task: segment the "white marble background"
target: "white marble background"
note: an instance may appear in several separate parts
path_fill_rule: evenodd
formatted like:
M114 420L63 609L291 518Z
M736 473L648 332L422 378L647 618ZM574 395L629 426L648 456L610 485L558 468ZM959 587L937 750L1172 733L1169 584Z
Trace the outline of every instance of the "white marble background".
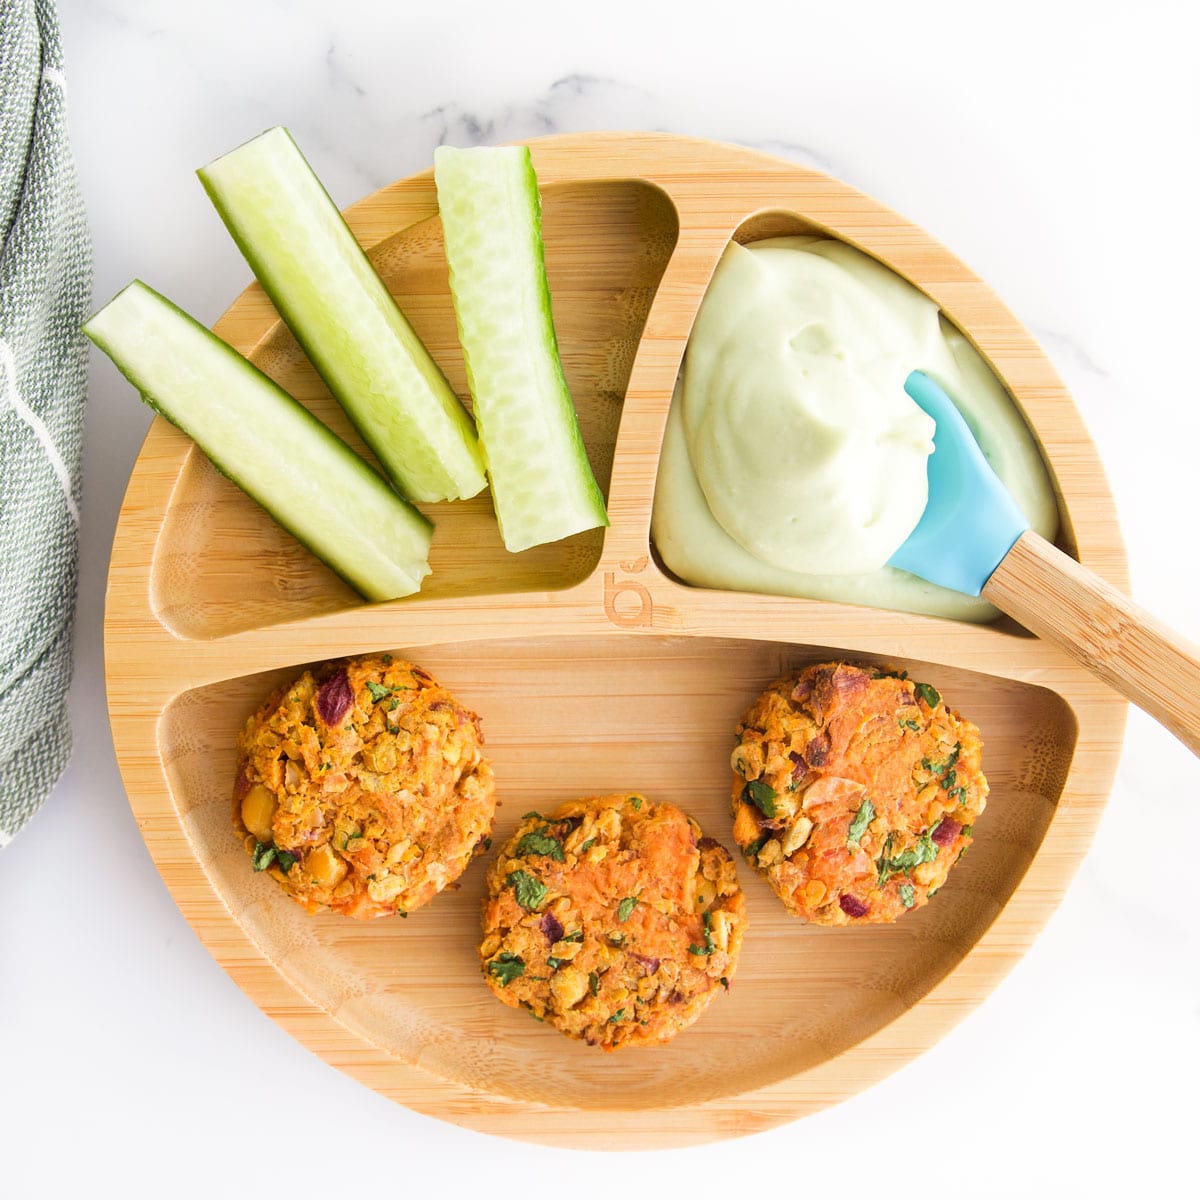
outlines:
M1105 460L1126 533L1137 598L1200 642L1196 448L1200 446L1198 168L1197 6L1189 0L739 4L402 4L384 0L61 1L74 139L96 246L97 302L139 275L207 322L215 319L249 277L192 175L193 168L275 122L290 125L340 203L429 164L434 144L498 141L562 130L660 128L753 144L838 174L925 226L983 275L1038 336L1072 389ZM252 1006L203 950L162 886L134 826L114 763L104 707L100 637L105 569L118 505L149 416L106 362L95 361L88 432L73 764L45 810L0 859L0 1191L14 1198L71 1195L106 1180L133 1196L386 1193L470 1185L494 1195L699 1194L782 1186L786 1195L934 1191L968 1196L1183 1195L1194 1185L1195 1081L1200 1064L1200 944L1190 912L1199 883L1200 765L1150 721L1134 712L1115 792L1098 838L1067 899L1033 949L995 994L934 1050L860 1097L805 1121L739 1142L625 1160L524 1147L449 1127L394 1106L312 1057ZM297 1099L311 1119L298 1141L288 1118Z

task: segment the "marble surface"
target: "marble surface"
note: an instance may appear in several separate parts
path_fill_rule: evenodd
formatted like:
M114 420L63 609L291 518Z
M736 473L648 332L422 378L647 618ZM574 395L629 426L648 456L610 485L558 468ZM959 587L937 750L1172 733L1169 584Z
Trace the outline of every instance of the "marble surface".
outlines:
M289 124L340 203L429 164L434 145L498 141L562 130L659 128L751 144L840 175L926 227L984 276L1039 338L1069 385L1099 446L1121 512L1137 599L1200 642L1194 454L1200 440L1195 357L1200 241L1194 235L1200 96L1194 62L1197 15L1192 3L931 3L728 5L398 4L364 0L211 0L192 6L161 0L61 0L73 134L96 246L97 302L139 275L211 323L249 276L191 174L195 167L273 123ZM364 1179L370 1193L463 1180L492 1191L599 1193L614 1167L641 1193L757 1186L890 1190L919 1179L966 1196L1175 1194L1190 1178L1200 1050L1200 943L1190 916L1200 764L1147 718L1133 712L1118 780L1099 835L1066 900L1030 953L986 1003L932 1051L861 1096L809 1119L747 1140L623 1160L518 1146L447 1126L396 1107L326 1066L273 1026L208 957L160 883L125 802L105 718L100 641L105 570L117 508L149 416L105 361L94 363L86 454L73 763L45 810L0 857L0 1194L64 1197L102 1179L121 1181L128 1195L240 1195L294 1184L322 1196ZM297 1097L322 1131L297 1143L288 1116Z

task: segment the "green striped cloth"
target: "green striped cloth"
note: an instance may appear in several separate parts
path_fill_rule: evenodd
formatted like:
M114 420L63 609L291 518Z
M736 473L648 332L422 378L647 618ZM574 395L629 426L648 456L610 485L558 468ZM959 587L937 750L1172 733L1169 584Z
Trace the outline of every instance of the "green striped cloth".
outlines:
M0 0L0 333L0 846L5 845L36 811L63 770L71 751L66 699L71 669L71 634L76 588L81 453L86 356L79 328L90 302L91 264L89 240L67 134L65 84L57 20L51 0Z

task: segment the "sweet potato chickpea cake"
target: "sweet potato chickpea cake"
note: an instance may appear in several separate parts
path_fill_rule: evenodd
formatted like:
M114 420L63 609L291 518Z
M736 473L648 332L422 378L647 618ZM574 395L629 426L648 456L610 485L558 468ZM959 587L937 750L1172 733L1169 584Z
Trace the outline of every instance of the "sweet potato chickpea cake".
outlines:
M507 1005L523 1008L567 1035L610 1050L626 1045L667 1041L696 1020L717 993L732 983L747 918L733 858L678 808L631 793L567 802L548 816L528 812L490 867L483 916L482 967L488 986Z
M971 843L974 823L984 809L989 788L981 767L982 742L977 727L947 708L935 688L894 673L838 663L822 663L771 684L742 717L732 755L734 838L792 913L824 926L890 921L923 904L945 883L949 870Z
M233 795L234 823L257 870L267 870L290 896L310 912L328 909L361 919L408 912L424 904L460 876L474 854L483 849L495 812L493 773L481 750L483 739L477 715L463 707L422 668L385 654L326 664L272 695L247 722L238 741L239 761Z

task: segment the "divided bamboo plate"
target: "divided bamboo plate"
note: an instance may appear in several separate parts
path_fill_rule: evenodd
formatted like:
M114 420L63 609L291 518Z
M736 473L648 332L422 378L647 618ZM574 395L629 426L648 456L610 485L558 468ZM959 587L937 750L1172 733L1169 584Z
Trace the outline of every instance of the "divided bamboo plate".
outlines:
M1060 653L1006 622L984 627L843 605L688 588L659 567L648 532L658 453L673 385L696 309L725 243L793 232L829 232L877 257L931 295L991 361L1035 429L1059 489L1063 548L1117 586L1126 587L1125 561L1105 477L1071 400L1038 346L979 279L921 230L833 178L743 149L659 134L549 137L531 144L543 191L547 259L561 350L596 474L607 494L612 527L514 556L503 551L487 498L437 507L432 572L420 597L368 607L269 520L163 420L154 422L131 478L113 548L106 617L108 699L117 754L139 827L176 902L215 957L257 1004L311 1050L385 1095L426 1113L500 1135L562 1145L619 1148L681 1145L757 1131L844 1099L914 1058L978 1004L1014 964L1063 895L1089 844L1114 775L1127 705ZM230 826L235 735L269 689L323 658L385 649L416 659L481 715L503 802L494 834L506 838L521 812L575 796L631 789L677 803L735 852L752 917L736 985L668 1046L601 1054L499 1004L482 983L476 956L484 864L474 863L459 887L403 921L308 917L250 864ZM981 727L992 794L974 846L935 901L890 927L818 929L792 919L740 857L730 837L728 756L737 717L759 689L784 670L832 655L895 664L930 682ZM466 396L430 172L391 185L350 208L347 218L458 393ZM216 330L357 446L344 419L256 285L228 310Z

